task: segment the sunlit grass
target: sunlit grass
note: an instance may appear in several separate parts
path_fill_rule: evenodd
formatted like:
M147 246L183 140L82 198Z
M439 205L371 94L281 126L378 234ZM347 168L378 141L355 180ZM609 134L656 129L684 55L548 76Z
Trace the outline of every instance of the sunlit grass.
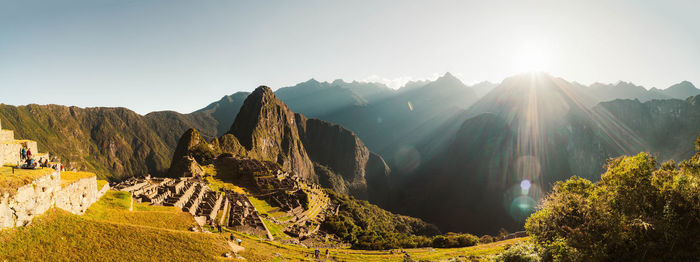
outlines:
M110 190L98 201L92 205L88 209L84 215L88 218L112 222L138 225L177 230L188 230L195 222L190 214L182 211L176 207L162 206L151 206L146 203L133 202L133 211L129 211L131 204L131 200L130 193L126 192Z
M230 250L225 240L219 234L209 234L162 229L139 225L133 225L111 221L104 221L82 217L57 209L51 209L44 214L34 219L33 223L29 226L10 229L0 231L0 258L7 261L84 261L88 260L111 261L209 261L214 260Z
M12 194L16 192L17 188L29 184L38 178L51 174L54 170L50 168L24 169L20 169L13 166L8 165L0 167L0 195L7 193Z
M108 183L108 181L104 180L97 180L97 189L100 190L102 189L104 185Z
M220 191L224 189L233 191L240 194L246 194L246 190L240 187L236 186L231 183L224 182L221 178L217 176L217 172L215 167L212 163L211 165L202 166L203 171L204 169L205 175L204 180L209 183L210 188L215 191Z
M94 173L88 172L63 171L62 173L61 171L61 186L64 187L73 183L80 179L93 177L97 176Z
M240 254L249 261L289 261L310 260L315 249L311 248L306 248L299 245L283 244L278 242L266 240L259 237L241 233L233 232L234 237L244 240L241 245L247 249ZM417 260L427 260L432 261L458 257L469 258L478 258L483 259L496 254L502 251L506 245L517 243L525 240L528 238L519 238L469 247L459 248L448 248L444 249L436 248L427 248L401 249L408 252L412 259ZM330 249L328 259L339 261L403 261L404 255L396 250L391 255L391 251L377 251L345 249ZM321 259L325 259L325 249L321 249Z

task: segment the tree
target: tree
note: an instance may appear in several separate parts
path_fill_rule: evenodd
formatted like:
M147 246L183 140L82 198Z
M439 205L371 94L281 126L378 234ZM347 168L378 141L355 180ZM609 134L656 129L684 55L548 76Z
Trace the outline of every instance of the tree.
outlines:
M544 261L595 261L608 260L641 261L656 259L667 261L686 261L700 258L700 237L700 176L700 152L690 160L683 161L678 167L674 162L664 163L660 169L656 169L656 160L648 154L642 153L635 156L612 159L608 161L607 170L596 184L576 176L556 184L552 192L546 197L539 210L528 219L525 226L528 233L536 244Z

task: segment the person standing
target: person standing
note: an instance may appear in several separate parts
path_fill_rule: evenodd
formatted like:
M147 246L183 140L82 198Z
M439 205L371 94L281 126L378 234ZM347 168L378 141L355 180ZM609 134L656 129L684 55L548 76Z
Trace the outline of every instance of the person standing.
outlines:
M27 149L26 154L26 158L31 158L32 156L31 149Z

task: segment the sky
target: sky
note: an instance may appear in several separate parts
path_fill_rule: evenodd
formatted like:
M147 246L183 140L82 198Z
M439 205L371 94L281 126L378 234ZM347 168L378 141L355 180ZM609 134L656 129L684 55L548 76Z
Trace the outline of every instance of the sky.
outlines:
M32 103L89 106L123 106L142 114L159 110L173 110L187 114L236 91L250 91L260 85L267 85L275 89L315 78L321 82L337 79L384 82L395 89L410 80L432 79L449 71L468 84L483 81L500 82L503 78L527 71L543 71L580 83L629 81L647 87L665 88L684 79L700 85L700 21L697 17L700 1L556 1L534 0L502 1L238 1L216 0L183 1L179 0L88 0L66 1L0 0L0 103L19 105Z

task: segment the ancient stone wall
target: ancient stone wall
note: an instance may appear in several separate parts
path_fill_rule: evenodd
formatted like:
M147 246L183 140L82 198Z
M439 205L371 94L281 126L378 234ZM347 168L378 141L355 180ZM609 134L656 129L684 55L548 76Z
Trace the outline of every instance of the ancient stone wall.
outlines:
M79 180L71 184L66 186L57 192L55 199L56 207L60 208L75 214L82 215L90 205L98 200L98 192L95 175L94 177L84 178Z
M0 165L9 164L17 164L20 160L20 154L19 152L21 148L21 145L17 143L5 143L0 141Z
M34 217L43 213L53 206L60 208L75 214L83 214L91 204L97 201L101 195L97 188L96 177L84 178L64 187L61 186L61 179L60 172L54 171L53 173L39 178L28 184L21 187L13 194L7 193L0 197L0 228L23 226L29 224ZM110 187L106 184L101 191L105 191Z
M53 173L34 180L31 184L28 184L17 189L17 192L11 195L7 193L0 198L0 228L20 226L23 226L29 223L35 215L42 214L55 204L55 196L60 190L60 175L58 171Z
M1 130L0 128L0 141L10 141L14 140L14 134L12 130Z

